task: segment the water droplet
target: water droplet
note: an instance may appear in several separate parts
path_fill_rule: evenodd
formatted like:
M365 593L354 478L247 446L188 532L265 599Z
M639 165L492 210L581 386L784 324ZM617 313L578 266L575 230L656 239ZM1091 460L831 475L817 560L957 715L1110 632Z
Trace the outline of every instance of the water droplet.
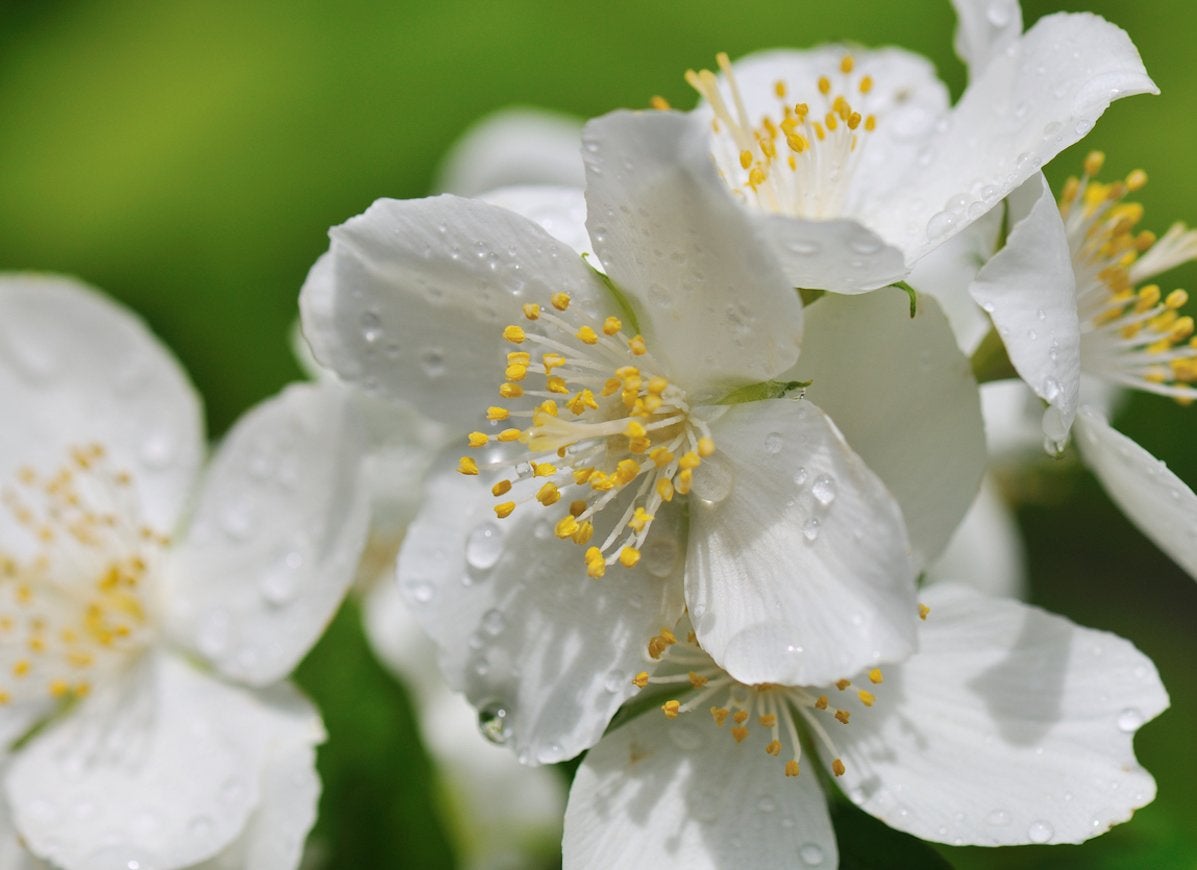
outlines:
M820 524L819 520L815 517L811 517L803 523L802 532L805 539L809 542L815 541L818 537Z
M695 751L702 747L706 741L702 732L695 726L685 723L672 723L669 728L669 735L673 743L680 749L687 752Z
M1032 341L1037 340L1038 334L1035 329L1029 329L1026 334L1028 339Z
M813 256L819 254L823 248L818 242L806 240L796 240L789 243L787 247L792 252L802 256Z
M846 793L852 803L859 806L865 802L865 795L862 789L858 787L853 787Z
M295 599L299 589L299 582L294 568L290 567L289 563L284 562L284 566L273 570L265 576L261 582L259 590L264 600L269 604L276 606L281 606L289 603ZM299 559L298 564L302 564L302 558L297 554L288 554Z
M1062 389L1061 385L1058 380L1053 377L1049 377L1045 379L1043 386L1043 396L1049 403L1054 402L1059 395Z
M254 520L247 504L242 503L230 506L222 514L220 518L220 525L225 534L234 541L239 542L247 540L254 530Z
M986 7L986 19L993 27L998 28L1004 27L1012 21L1012 13L1007 0L995 0Z
M656 577L666 577L672 574L677 564L680 551L678 539L666 532L657 535L655 528L642 549L642 562L649 573Z
M419 363L421 368L428 377L435 378L443 374L445 369L445 356L443 351L439 348L427 348L419 355Z
M511 712L506 706L496 701L484 705L479 709L478 722L480 733L489 741L497 745L502 745L508 742L512 736Z
M1051 138L1057 134L1062 126L1059 121L1051 121L1045 125L1043 129L1043 135L1045 139Z
M376 313L367 311L360 316L359 323L360 332L363 340L370 344L375 343L382 335L382 324L380 319Z
M484 631L489 635L493 637L501 633L505 627L505 616L497 609L490 609L484 615L482 619L482 626Z
M767 453L772 455L776 455L780 453L784 446L784 438L779 432L773 432L766 435L764 442L764 447Z
M808 478L808 473L805 467L800 467L793 473L793 483L798 487L804 486Z
M835 480L828 475L821 475L813 482L811 492L820 505L827 507L835 500L837 494Z
M207 840L212 834L214 827L212 819L207 816L202 815L192 818L188 824L188 833L196 839L203 840Z
M798 852L803 862L808 866L818 866L822 865L825 859L825 854L823 849L819 846L813 843L809 843L802 846Z
M1125 708L1118 714L1117 721L1117 726L1120 731L1128 733L1134 732L1144 724L1144 717L1140 710L1133 708Z
M467 562L471 567L481 570L489 569L495 565L503 551L502 531L494 522L484 522L474 528L467 538L465 553Z
M941 211L934 215L928 222L926 229L927 236L931 239L937 239L949 233L955 226L957 222L957 218L955 214L947 211Z
M618 670L610 670L606 676L604 682L604 687L607 692L614 694L632 684L629 676L626 672Z
M776 801L771 795L762 795L757 802L757 808L760 812L768 814L773 812L776 808Z
M1007 811L998 809L990 812L986 818L987 823L994 826L1004 826L1010 824L1011 820L1010 814Z
M711 461L705 462L694 474L691 492L707 506L712 507L724 501L732 491L734 483L734 478L729 464L716 456Z
M862 236L854 239L850 243L850 248L855 252L862 255L869 255L874 254L881 250L882 246L882 242L874 236Z
M433 599L435 590L432 583L426 580L411 580L405 584L405 590L410 599L419 604L427 604Z
M165 468L174 460L176 453L174 441L167 433L160 432L147 437L142 443L139 454L142 461L146 467L152 470L161 470Z
M1092 120L1088 119L1082 119L1077 121L1074 128L1076 134L1080 136L1084 136L1093 129L1094 124Z
M990 314L994 312L996 307L994 303L989 301L985 301L981 306L984 311Z
M1027 835L1031 842L1036 843L1047 843L1054 835L1054 829L1051 824L1043 820L1036 820L1030 824L1027 831Z

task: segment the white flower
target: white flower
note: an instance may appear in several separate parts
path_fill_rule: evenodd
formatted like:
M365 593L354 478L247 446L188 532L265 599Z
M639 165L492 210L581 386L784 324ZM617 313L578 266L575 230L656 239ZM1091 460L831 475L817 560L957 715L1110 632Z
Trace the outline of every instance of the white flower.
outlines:
M8 411L0 445L4 521L0 522L0 728L13 752L3 780L16 827L30 851L65 868L124 866L182 867L212 860L226 867L295 868L319 792L313 748L324 736L318 713L288 684L281 681L317 638L351 579L366 529L365 503L357 496L355 423L338 391L296 386L251 412L228 436L202 479L196 479L205 446L196 396L173 358L133 316L70 279L19 274L0 279L0 391Z
M984 44L992 49L955 107L927 60L899 49L860 50L828 45L805 52L775 50L731 62L719 56L722 78L706 70L687 77L706 100L695 112L689 142L676 141L671 162L714 158L728 187L783 260L785 275L795 286L858 293L903 279L921 258L984 215L1054 155L1083 136L1114 98L1156 90L1125 32L1091 14L1047 16L1020 37L1016 8L1003 10L1001 36ZM966 24L984 27L974 19L993 10L992 4L957 3ZM651 129L656 122L646 115L640 123Z
M909 653L913 636L913 572L899 504L907 516L917 565L941 549L975 490L984 456L974 385L944 321L930 304L912 321L897 290L847 308L847 300L823 300L812 307L804 354L796 368L803 310L766 245L741 220L709 161L690 171L636 173L627 167L668 157L656 139L628 141L629 114L617 113L587 127L587 224L599 274L566 245L511 211L450 196L407 202L383 201L332 232L332 250L315 265L301 296L304 329L317 357L348 381L415 404L422 413L471 434L474 453L457 448L429 482L426 506L410 529L399 560L400 585L440 647L449 680L479 706L503 711L503 734L525 758L554 762L594 742L623 698L642 643L687 606L706 645L729 670L746 680L826 678ZM527 188L502 194L504 201L572 239L578 203L562 191ZM785 384L814 378L805 400Z
M808 865L836 866L837 848L816 766L827 767L852 801L891 826L927 840L955 844L1077 843L1101 834L1155 798L1155 781L1136 762L1131 745L1135 730L1165 709L1169 701L1151 661L1120 637L1084 628L1021 603L984 597L962 587L940 585L923 590L931 611L919 634L919 651L906 661L821 687L743 685L727 677L691 640L673 643L655 674L638 677L662 702L611 731L588 753L573 782L565 824L565 868L668 866L699 868L792 866L799 858Z

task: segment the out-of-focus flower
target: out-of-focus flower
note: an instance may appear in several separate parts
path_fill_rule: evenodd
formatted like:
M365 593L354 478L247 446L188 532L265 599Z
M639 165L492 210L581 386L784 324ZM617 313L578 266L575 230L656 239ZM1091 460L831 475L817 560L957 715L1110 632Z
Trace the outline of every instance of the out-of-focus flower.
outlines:
M798 858L810 866L835 866L837 847L813 755L817 756L853 802L893 827L941 843L991 845L1081 842L1103 833L1155 798L1155 781L1133 758L1134 732L1168 706L1167 696L1150 661L1122 638L1082 627L1020 603L985 597L959 586L939 585L924 590L930 613L919 634L919 651L906 661L821 687L745 685L731 679L690 639L662 631L662 665L635 678L662 702L611 731L587 754L571 789L563 846L565 867L682 866L697 868L789 866Z
M568 757L595 740L619 703L642 641L688 606L700 636L728 669L749 682L817 674L821 679L907 654L913 633L911 566L899 511L883 480L924 530L914 538L917 562L941 548L955 523L975 488L981 460L975 389L941 317L928 306L916 351L902 294L886 294L890 308L861 308L870 330L826 299L812 308L833 317L825 367L814 354L796 367L802 308L766 246L736 212L709 160L689 174L628 172L657 141L612 151L630 116L620 113L590 124L586 136L588 226L599 273L541 228L504 209L448 197L409 202L378 201L366 214L332 231L332 248L310 274L301 300L305 332L318 357L351 383L410 402L429 417L458 427L478 449L430 482L428 503L410 530L399 564L401 586L440 645L447 675L478 705L503 710L506 733L522 756L544 762ZM827 386L818 401L860 406L858 420L895 409L888 439L870 431L879 459L865 467L820 409L794 392L804 366L819 371L811 390L835 381L832 359L849 361L840 374L862 373L861 383L841 397ZM869 343L942 378L937 392L924 379L877 372ZM524 188L519 207L569 228L576 219ZM923 470L945 488L915 484ZM936 413L907 414L902 403Z
M355 418L338 390L296 385L250 412L229 434L202 477L197 477L204 450L199 403L177 363L132 315L68 278L17 274L0 279L0 390L10 414L0 438L4 520L0 525L0 727L13 752L3 778L14 824L30 851L68 869L115 866L295 868L320 793L313 749L325 736L317 711L283 679L316 640L352 578L366 530L366 507L357 487L358 440Z

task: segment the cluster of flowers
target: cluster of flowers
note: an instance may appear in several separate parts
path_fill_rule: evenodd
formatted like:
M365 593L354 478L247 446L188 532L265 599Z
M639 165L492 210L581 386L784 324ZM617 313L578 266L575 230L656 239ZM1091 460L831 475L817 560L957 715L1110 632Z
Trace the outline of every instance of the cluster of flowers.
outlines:
M368 631L390 656L408 642L394 609L404 606L435 643L443 676L476 707L484 735L532 766L585 755L567 798L563 846L565 867L836 865L838 852L823 788L832 786L893 827L939 843L1076 843L1102 833L1154 798L1154 781L1134 760L1133 733L1168 705L1153 664L1125 640L978 590L968 574L943 578L942 555L976 496L989 459L979 381L1017 376L1037 399L1036 439L1058 454L1071 440L1129 517L1191 573L1197 573L1197 495L1105 420L1113 388L1130 386L1187 401L1197 394L1197 348L1183 293L1144 282L1197 254L1197 235L1177 226L1160 238L1138 228L1143 172L1101 183L1099 154L1056 195L1038 168L1087 133L1113 99L1155 90L1121 29L1089 14L1047 16L1024 34L1017 6L957 0L959 47L971 82L955 106L925 60L896 49L776 51L686 76L701 98L694 111L613 112L581 130L582 184L507 187L478 196L380 202L336 229L301 292L302 329L321 374L255 409L228 435L196 484L204 449L198 400L177 365L136 319L69 279L18 274L0 279L0 386L12 410L3 431L0 554L0 719L6 743L3 845L13 866L295 868L316 810L319 713L284 681L357 577L389 576L374 592Z

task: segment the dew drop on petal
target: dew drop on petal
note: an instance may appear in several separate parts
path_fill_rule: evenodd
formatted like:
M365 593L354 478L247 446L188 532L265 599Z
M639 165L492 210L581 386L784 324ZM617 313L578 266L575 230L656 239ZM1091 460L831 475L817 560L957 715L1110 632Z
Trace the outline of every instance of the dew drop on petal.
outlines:
M815 867L820 866L824 863L825 857L824 850L816 844L809 843L802 846L799 851L799 855L806 866Z
M813 542L818 538L820 523L816 517L811 517L802 524L802 532L805 539L809 542Z
M482 622L482 627L485 632L492 637L499 635L505 628L505 618L502 613L497 609L490 609L483 615Z
M375 343L382 335L382 324L378 315L373 312L367 311L360 316L359 323L360 332L363 340L370 344Z
M434 598L434 588L432 584L426 580L411 580L405 586L405 591L416 604L427 604Z
M466 561L471 567L481 570L485 570L494 566L502 553L502 532L494 522L484 522L475 527L468 536L465 549Z
M927 236L931 239L937 239L949 233L955 226L957 222L956 215L948 211L940 211L933 216L928 222L926 229Z
M422 370L428 377L435 378L443 374L445 370L445 353L439 348L427 348L419 355L419 363Z
M604 682L604 689L608 692L613 694L618 692L631 684L630 678L626 672L618 670L610 670L606 676Z
M813 482L811 492L818 503L825 507L829 506L835 499L837 494L835 481L830 475L821 475Z
M497 745L502 745L508 742L512 736L511 711L500 702L494 701L480 707L478 715L478 723L480 734L489 741Z
M1126 708L1119 713L1116 722L1118 729L1123 732L1128 733L1134 732L1144 724L1144 717L1140 710L1133 708Z
M666 577L672 574L677 564L680 553L679 541L673 536L666 533L650 535L642 550L642 562L647 572L656 577Z
M1027 831L1027 835L1030 841L1034 843L1046 843L1051 840L1055 833L1052 825L1044 820L1037 820L1032 822Z
M806 484L808 477L808 473L805 467L800 467L793 473L793 482L797 487L801 487Z
M1011 820L1010 814L1006 810L997 809L989 813L986 818L987 823L994 826L1004 826L1010 824Z
M776 801L771 795L762 795L757 802L757 809L762 813L768 814L773 812L776 808Z
M772 455L776 455L780 453L784 446L784 438L779 432L771 432L765 436L764 445L766 452Z
M673 743L681 750L687 752L695 751L701 748L706 742L703 732L696 727L686 723L673 723L669 729L669 735Z

